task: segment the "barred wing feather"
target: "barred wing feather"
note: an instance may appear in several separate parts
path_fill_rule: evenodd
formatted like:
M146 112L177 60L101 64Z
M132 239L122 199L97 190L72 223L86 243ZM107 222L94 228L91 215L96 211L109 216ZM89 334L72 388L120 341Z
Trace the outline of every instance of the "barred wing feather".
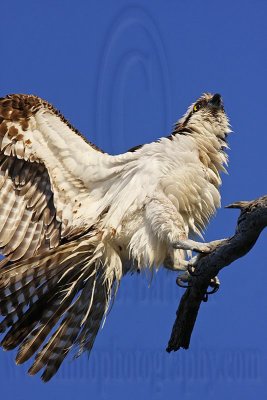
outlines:
M111 247L107 248L103 245L101 229L96 225L112 196L105 196L121 168L124 160L117 162L117 158L104 153L88 142L50 104L35 96L23 95L10 95L0 99L0 252L7 257L0 264L0 313L3 317L0 323L0 333L6 332L1 344L4 349L9 350L19 347L16 362L21 364L35 354L35 360L28 373L33 374L44 368L42 379L47 382L56 372L73 345L78 345L78 356L85 350L90 351L102 321L104 319L122 274L122 263ZM99 208L99 202L104 199Z
M95 181L101 178L98 166L102 165L109 156L103 153L93 145L85 140L65 119L65 118L48 103L35 96L25 95L10 95L0 100L0 247L2 254L7 255L11 261L26 259L41 250L57 247L61 239L74 237L86 231L95 222L86 218L86 210L90 207L88 195L93 186ZM106 169L102 168L101 174L105 173Z

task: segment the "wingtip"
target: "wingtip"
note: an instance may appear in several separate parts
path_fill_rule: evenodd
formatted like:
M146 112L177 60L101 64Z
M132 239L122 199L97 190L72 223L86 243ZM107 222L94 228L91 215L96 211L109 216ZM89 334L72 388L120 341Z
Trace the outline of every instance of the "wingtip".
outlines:
M47 368L41 376L41 379L43 383L47 383L53 376L54 375L50 375L52 374L47 371L47 370Z
M21 353L19 351L15 359L16 366L17 365L19 365L23 364L26 360L27 362L27 359L24 354Z
M27 373L28 373L29 376L34 376L35 375L37 371L34 370L34 363L29 369Z

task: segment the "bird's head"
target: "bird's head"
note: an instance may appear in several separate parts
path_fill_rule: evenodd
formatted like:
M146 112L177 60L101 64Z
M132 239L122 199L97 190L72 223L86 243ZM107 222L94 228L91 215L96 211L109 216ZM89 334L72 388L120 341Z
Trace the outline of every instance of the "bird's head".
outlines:
M225 141L228 134L231 132L228 119L224 109L223 101L221 95L217 93L215 94L205 93L194 103L189 107L186 113L176 124L174 133L193 133L205 135L214 135L223 141Z

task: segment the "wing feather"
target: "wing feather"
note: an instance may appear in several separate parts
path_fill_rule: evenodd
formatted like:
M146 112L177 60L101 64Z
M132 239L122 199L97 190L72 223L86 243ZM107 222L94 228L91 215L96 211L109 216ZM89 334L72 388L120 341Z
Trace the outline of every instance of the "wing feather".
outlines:
M3 255L9 255L11 261L18 260L33 256L38 251L53 248L59 245L61 238L69 238L87 231L94 222L92 218L86 223L86 211L89 205L88 194L92 187L89 177L85 179L84 171L90 165L94 181L99 166L106 155L94 145L84 139L53 106L36 96L24 95L9 95L4 98L0 98L0 249Z
M21 220L25 211L26 204L22 202L20 198L16 196L16 201L13 206L9 215L9 217L6 223L4 225L1 220L0 231L0 235L1 239L0 246L2 247L7 245L17 230ZM1 211L2 213L2 208Z

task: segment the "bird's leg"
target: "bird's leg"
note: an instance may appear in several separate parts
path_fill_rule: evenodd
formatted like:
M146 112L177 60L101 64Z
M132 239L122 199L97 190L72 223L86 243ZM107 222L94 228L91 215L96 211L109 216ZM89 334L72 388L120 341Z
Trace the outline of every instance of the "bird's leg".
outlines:
M183 274L177 278L177 283L179 284L188 283L190 286L191 275L198 275L197 268L197 260L200 255L192 258L188 261L185 260L185 251L195 251L203 254L210 253L218 241L207 243L196 242L187 238L187 233L185 230L183 219L174 206L165 196L160 196L157 198L150 199L145 209L145 216L153 233L157 236L159 240L167 242L169 248L168 255L164 263L165 267L174 271L183 271ZM212 280L211 285L216 285Z
M188 269L188 261L184 259L184 253L186 253L182 250L177 249L173 249L171 248L168 253L168 257L164 260L164 267L165 267L170 270L175 271L187 271Z
M212 241L207 243L203 242L199 242L189 239L185 239L183 240L179 240L175 242L172 243L172 246L176 249L190 250L198 253L207 254L209 253L221 243L225 241L225 239Z
M168 249L166 259L164 262L164 266L169 269L176 271L183 271L187 270L187 261L185 261L185 251L182 249L174 249L173 243L187 237L184 226L183 219L174 206L165 196L159 194L159 197L151 199L146 206L145 211L145 218L153 233L159 241L165 243Z

